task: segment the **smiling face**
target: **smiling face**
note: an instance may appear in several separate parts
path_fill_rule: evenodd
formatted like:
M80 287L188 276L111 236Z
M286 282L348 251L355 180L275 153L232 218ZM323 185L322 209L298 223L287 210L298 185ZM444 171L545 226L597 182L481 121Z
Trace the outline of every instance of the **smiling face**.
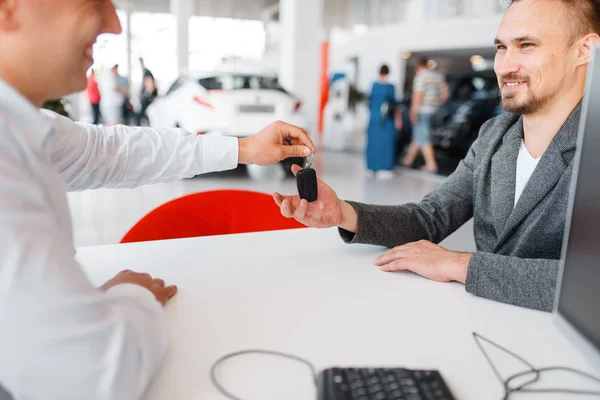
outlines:
M17 0L13 2L0 2L0 10L3 14L0 36L1 47L12 55L12 60L5 60L6 64L11 63L12 73L19 68L17 64L21 65L21 75L38 80L34 83L38 86L36 98L57 98L86 88L86 73L93 64L92 49L97 37L103 33L121 33L121 27L113 2L109 0ZM30 77L32 70L37 71L34 77Z
M577 66L577 52L572 51L571 35L569 31L566 5L560 0L523 0L513 4L507 11L500 26L496 42L497 52L494 66L502 96L502 106L507 111L519 114L533 114L541 110L572 86Z

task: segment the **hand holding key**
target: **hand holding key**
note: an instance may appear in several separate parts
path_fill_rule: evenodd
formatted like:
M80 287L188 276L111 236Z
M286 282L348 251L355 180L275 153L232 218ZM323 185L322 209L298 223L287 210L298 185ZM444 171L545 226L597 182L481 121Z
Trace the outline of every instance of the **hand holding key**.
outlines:
M309 227L322 228L327 228L344 225L345 219L349 206L354 211L352 207L339 199L335 191L330 187L320 180L316 178L318 197L315 201L309 203L306 199L301 199L300 195L288 196L284 196L275 192L273 196L275 201L281 210L281 214L287 218L294 218L301 223ZM300 174L304 170L295 164L292 168L292 172L296 175Z
M304 168L296 173L296 176L298 191L300 198L305 200L310 203L316 201L318 198L318 181L317 177L316 172L312 167L314 157L314 153L305 158Z

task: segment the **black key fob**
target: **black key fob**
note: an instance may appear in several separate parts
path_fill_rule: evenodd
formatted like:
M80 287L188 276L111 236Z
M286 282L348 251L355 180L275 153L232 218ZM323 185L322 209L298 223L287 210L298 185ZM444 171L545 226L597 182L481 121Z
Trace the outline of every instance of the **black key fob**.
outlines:
M318 184L316 172L313 168L307 168L297 172L296 176L298 191L300 198L312 202L316 201L318 197Z

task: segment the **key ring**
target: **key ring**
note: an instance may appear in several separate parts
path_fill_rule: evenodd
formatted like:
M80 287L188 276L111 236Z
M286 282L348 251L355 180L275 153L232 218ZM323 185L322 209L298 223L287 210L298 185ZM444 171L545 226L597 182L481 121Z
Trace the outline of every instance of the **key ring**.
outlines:
M303 169L307 169L311 168L313 163L314 157L314 153L311 153L310 155L305 158L304 163Z

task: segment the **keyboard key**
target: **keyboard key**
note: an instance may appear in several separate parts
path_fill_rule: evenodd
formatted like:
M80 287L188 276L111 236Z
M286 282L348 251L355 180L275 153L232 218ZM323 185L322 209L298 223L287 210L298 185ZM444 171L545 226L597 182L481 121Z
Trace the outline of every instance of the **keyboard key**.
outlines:
M387 369L383 368L342 368L329 370L319 375L319 400L455 400L449 392L441 375L436 371L409 370L402 368Z

